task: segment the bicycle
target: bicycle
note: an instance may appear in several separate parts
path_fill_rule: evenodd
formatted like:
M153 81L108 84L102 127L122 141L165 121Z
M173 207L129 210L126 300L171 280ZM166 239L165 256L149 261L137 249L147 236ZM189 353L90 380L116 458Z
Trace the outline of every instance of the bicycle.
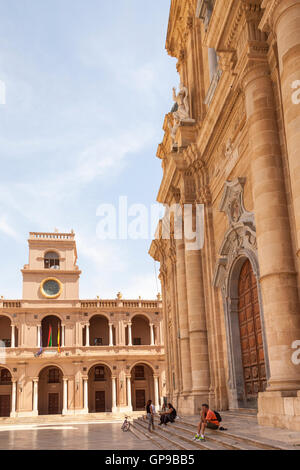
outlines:
M130 429L130 421L129 423L128 418L126 415L125 420L121 428L122 431L124 432L128 432Z

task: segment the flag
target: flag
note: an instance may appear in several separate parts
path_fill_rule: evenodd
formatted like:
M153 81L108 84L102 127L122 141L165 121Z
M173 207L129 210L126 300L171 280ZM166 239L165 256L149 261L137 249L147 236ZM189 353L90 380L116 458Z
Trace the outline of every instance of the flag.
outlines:
M58 347L58 351L60 354L60 327L58 324L58 334L57 339Z
M50 324L49 328L49 332L48 339L47 347L52 347L52 327Z
M33 356L37 357L41 356L43 352L42 339L42 328L40 328L40 350Z

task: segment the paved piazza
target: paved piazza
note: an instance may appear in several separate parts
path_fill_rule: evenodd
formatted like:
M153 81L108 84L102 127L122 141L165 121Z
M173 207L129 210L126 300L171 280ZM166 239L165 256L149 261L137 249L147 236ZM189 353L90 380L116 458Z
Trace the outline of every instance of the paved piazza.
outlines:
M125 434L121 430L121 424L77 424L51 425L42 425L6 426L0 427L0 450L157 450L157 448L151 441L138 439L130 432Z

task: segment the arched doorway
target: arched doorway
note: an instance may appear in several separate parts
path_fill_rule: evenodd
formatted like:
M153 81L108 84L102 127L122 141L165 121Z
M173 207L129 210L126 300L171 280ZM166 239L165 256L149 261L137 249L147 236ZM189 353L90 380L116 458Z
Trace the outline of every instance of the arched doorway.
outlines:
M0 417L10 417L11 409L12 384L12 377L10 372L7 368L0 367Z
M133 318L132 323L132 342L133 346L145 345L149 346L151 344L150 333L150 326L149 321L147 317L140 315L138 315Z
M62 414L63 404L63 376L62 372L58 367L52 366L48 366L41 371L39 375L38 390L38 409L39 415L57 415Z
M4 316L0 316L0 347L6 347L8 348L13 346L11 321L8 317ZM18 330L15 326L14 335L15 333L14 346L17 347L18 345Z
M90 346L109 346L109 324L107 319L105 316L97 315L90 319L89 335L90 339ZM83 338L83 344L85 344L85 338Z
M132 396L132 405L134 411L144 411L147 401L151 399L155 403L154 390L154 384L153 371L148 365L141 363L134 366L131 372Z
M266 385L266 371L264 350L262 326L260 311L257 282L250 261L247 259L242 266L240 273L238 285L238 312L241 352L244 381L244 389L246 406L251 407L257 406L258 393L265 391Z
M89 413L97 413L112 412L112 378L110 369L105 365L100 363L96 365L91 368L88 375L89 393Z
M43 319L41 324L42 328L42 348L53 347L58 347L58 341L61 345L61 321L58 317L54 316L48 316Z

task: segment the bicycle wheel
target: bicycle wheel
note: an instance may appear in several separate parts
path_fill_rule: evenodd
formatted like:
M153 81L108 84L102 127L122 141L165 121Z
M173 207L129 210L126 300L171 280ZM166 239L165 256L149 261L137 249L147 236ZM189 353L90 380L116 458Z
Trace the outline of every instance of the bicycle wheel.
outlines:
M123 425L123 430L122 428L123 432L128 432L130 428L130 423L128 422Z

